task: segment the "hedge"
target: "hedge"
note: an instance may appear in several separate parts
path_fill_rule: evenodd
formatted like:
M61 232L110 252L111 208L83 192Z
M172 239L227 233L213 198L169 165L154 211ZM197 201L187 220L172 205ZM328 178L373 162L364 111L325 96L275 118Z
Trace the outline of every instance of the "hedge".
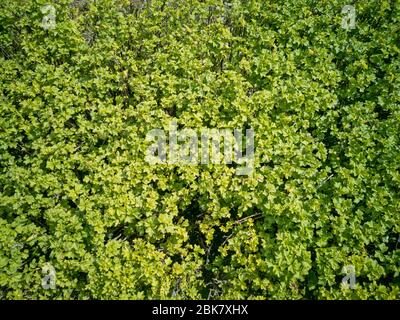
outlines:
M234 0L230 1L214 0L17 0L0 2L0 299L400 299L400 129L400 0ZM146 134L155 128L167 129L172 120L181 128L254 129L255 152L254 169L250 176L235 175L236 164L156 165L145 162ZM343 6L355 6L355 28L343 28ZM348 266L354 266L356 280L354 289L342 284ZM53 269L55 285L44 285Z

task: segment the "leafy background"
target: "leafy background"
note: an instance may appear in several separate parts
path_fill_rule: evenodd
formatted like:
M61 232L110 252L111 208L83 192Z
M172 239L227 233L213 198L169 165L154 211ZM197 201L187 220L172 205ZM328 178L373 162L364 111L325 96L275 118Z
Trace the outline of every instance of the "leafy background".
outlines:
M344 0L231 0L177 1L151 0L55 0L51 2L19 0L0 2L0 299L400 299L400 242L400 188L399 105L400 89L400 2L396 0L354 1ZM146 133L155 128L165 128L175 119L180 128L255 128L255 174L250 177L236 176L234 166L216 165L181 166L173 165L148 165L144 160ZM50 262L57 272L56 290L45 290L41 285L41 267ZM356 6L356 29L346 30L341 27L341 7L350 4ZM41 27L43 5L50 4L56 8L56 29L46 30ZM355 265L357 281L354 291L341 286L344 265Z

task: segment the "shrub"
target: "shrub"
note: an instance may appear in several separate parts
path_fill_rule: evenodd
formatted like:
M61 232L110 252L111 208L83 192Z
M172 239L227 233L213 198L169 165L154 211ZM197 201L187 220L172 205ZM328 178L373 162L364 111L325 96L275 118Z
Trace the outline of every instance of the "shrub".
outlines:
M246 0L167 1L163 0L61 0L50 3L55 9L55 28L43 28L46 0L14 0L0 3L0 95L0 294L3 299L337 299L399 299L400 167L399 128L400 114L399 1L291 0L264 1ZM235 165L151 165L145 161L146 133L155 128L166 128L172 120L181 128L253 128L255 132L255 162L252 176L236 176ZM356 28L347 30L341 27L343 5L356 6ZM351 290L341 284L343 266L354 265L357 285ZM42 267L50 264L56 272L56 289L44 289Z

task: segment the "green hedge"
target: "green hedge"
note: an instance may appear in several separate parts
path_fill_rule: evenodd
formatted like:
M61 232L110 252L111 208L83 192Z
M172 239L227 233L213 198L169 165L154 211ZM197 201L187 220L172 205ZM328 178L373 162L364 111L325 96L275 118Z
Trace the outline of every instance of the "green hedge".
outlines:
M347 0L205 0L201 1L89 0L17 0L0 2L0 299L400 299L400 142L400 2L396 0L353 1ZM155 128L165 128L175 119L180 128L253 128L255 132L255 157L253 176L235 176L235 165L150 165L145 161L146 133ZM356 8L356 28L342 29L342 7L350 4ZM56 289L44 289L42 267L49 264L56 270ZM47 3L55 7L56 28L42 28L43 8ZM342 286L343 266L355 266L356 288Z

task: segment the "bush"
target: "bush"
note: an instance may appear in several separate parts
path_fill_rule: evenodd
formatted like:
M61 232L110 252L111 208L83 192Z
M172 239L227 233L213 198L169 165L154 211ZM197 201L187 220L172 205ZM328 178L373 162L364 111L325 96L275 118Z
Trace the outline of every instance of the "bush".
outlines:
M264 1L248 0L167 1L163 0L61 0L50 3L55 9L55 28L51 27L51 10L43 8L46 0L14 0L0 3L0 84L1 88L0 151L0 297L9 299L399 299L400 169L399 127L400 117L399 1L291 0ZM254 128L255 158L253 175L236 176L235 165L151 165L145 161L146 133L155 128L166 128L174 119L180 128ZM356 28L342 28L342 7L351 4L356 8ZM355 267L356 283L354 290L341 284L344 267L350 265ZM43 285L44 265L54 268L57 287L48 289Z

